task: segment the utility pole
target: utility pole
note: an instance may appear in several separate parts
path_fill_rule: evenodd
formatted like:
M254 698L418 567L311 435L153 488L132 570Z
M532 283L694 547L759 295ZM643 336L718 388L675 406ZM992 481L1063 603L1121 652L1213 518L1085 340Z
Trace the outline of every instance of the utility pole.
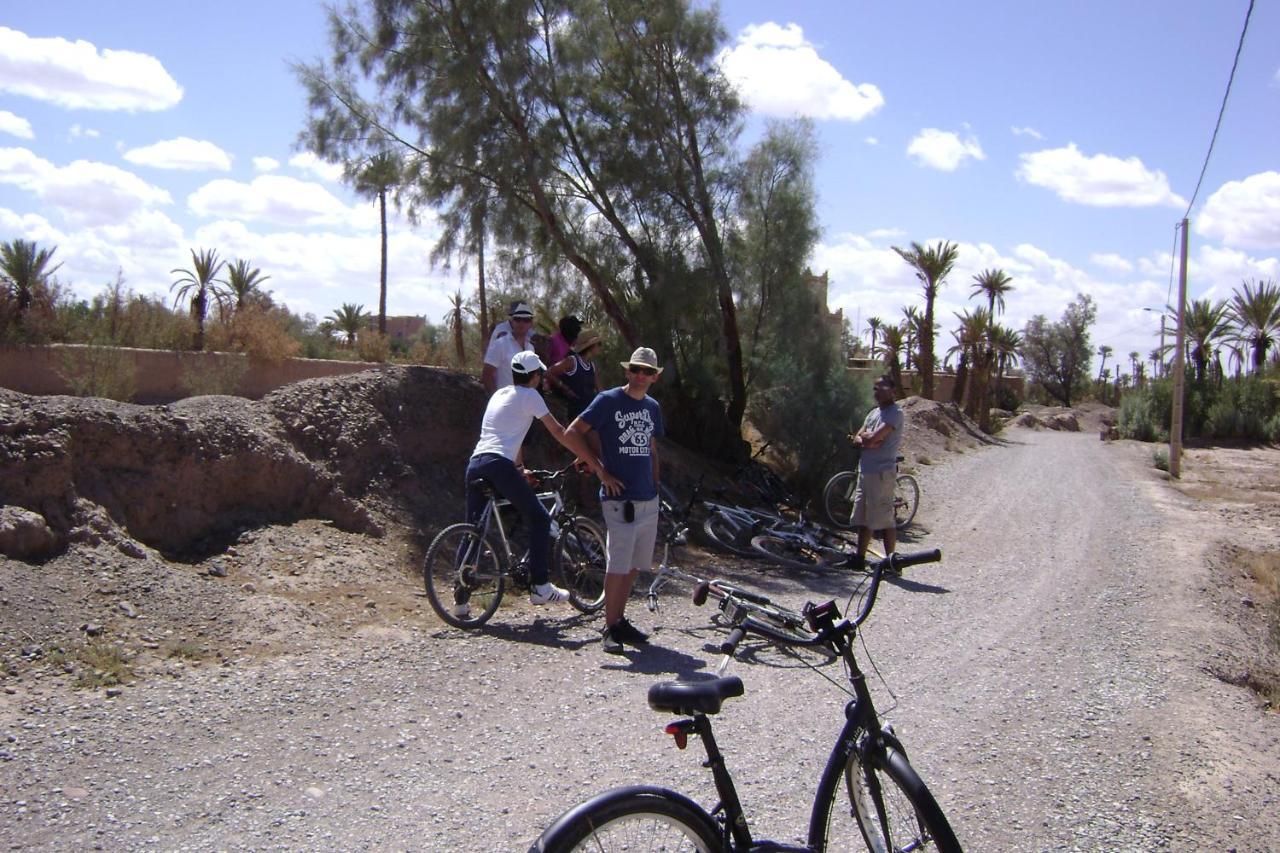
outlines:
M1177 309L1176 345L1173 362L1172 414L1171 418L1169 456L1169 475L1175 479L1180 479L1180 459L1182 448L1183 403L1185 372L1185 360L1183 356L1185 348L1185 304L1186 300L1189 227L1189 220L1185 217L1181 222L1182 235L1181 250L1181 263L1179 279L1179 293Z

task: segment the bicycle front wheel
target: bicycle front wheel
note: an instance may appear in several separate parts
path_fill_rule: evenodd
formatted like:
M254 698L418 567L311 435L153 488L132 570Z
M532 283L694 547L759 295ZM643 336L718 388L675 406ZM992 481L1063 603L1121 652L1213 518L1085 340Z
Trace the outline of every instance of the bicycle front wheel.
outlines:
M900 530L908 526L914 518L918 509L920 496L920 490L917 480L912 476L907 474L897 475L895 483L894 512L896 528Z
M484 624L498 608L503 594L505 579L500 551L486 538L482 538L480 529L473 524L459 523L445 528L434 539L428 549L424 562L423 573L427 597L432 607L441 619L454 627L474 628Z
M712 543L732 553L742 556L754 557L758 554L752 549L751 540L753 531L750 525L742 524L721 511L714 511L704 520L703 531Z
M569 592L571 605L584 614L598 611L604 603L607 554L605 534L596 523L584 517L575 517L561 530L553 552L553 564L561 581Z
M923 782L902 753L890 745L871 754L864 763L858 750L853 751L845 767L845 786L833 785L830 799L817 807L825 810L818 816L823 835L809 840L818 852L853 847L854 823L868 850L878 853L895 853L899 851L939 851L943 853L960 853L961 848L941 809Z
M534 844L529 853L561 853L651 850L711 853L722 849L717 825L701 808L687 798L672 791L656 788L626 788L605 793L573 809L558 820Z
M843 552L811 543L798 537L776 535L767 533L753 537L751 543L753 548L776 564L793 569L806 570L822 568L840 560L845 556Z
M836 526L845 529L849 529L853 526L850 521L853 511L858 472L854 470L838 472L826 484L823 494L823 507L828 520Z

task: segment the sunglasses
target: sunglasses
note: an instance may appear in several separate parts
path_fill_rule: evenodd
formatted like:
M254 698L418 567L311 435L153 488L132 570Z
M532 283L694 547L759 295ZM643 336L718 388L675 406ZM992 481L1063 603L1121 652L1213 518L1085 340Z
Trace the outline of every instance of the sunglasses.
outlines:
M532 323L532 318L522 317L514 317L510 318L510 322L517 323Z
M656 376L658 372L656 368L641 366L638 367L633 365L627 368L628 372L646 376Z

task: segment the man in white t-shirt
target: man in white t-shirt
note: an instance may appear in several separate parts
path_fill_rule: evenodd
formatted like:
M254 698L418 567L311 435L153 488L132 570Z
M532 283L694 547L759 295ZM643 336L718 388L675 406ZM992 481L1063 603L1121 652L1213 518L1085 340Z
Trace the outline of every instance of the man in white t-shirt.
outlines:
M510 386L512 382L511 360L516 354L526 351L533 352L532 333L533 312L527 302L515 301L509 307L507 327L496 327L485 353L481 380L488 394L492 395L497 389Z
M539 605L568 600L568 592L549 583L550 516L523 474L520 449L533 420L540 420L553 437L581 459L600 479L607 494L618 494L623 484L608 473L583 436L565 429L549 411L538 389L546 368L534 352L518 352L511 358L508 368L514 378L514 383L499 389L489 399L482 421L479 440L468 463L465 482L467 521L477 522L487 499L475 480L487 481L520 512L529 530L531 603ZM455 592L454 614L464 619L470 611L465 592Z

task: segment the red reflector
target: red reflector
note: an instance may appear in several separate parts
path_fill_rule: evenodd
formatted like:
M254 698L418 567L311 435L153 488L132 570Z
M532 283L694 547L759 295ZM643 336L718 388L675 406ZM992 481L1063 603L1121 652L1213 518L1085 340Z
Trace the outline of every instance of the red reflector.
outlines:
M682 750L686 748L688 739L688 734L682 721L666 725L664 732L672 736L675 740L677 747Z
M675 735L681 732L681 724L677 722L669 724L665 727L665 733L671 735Z

